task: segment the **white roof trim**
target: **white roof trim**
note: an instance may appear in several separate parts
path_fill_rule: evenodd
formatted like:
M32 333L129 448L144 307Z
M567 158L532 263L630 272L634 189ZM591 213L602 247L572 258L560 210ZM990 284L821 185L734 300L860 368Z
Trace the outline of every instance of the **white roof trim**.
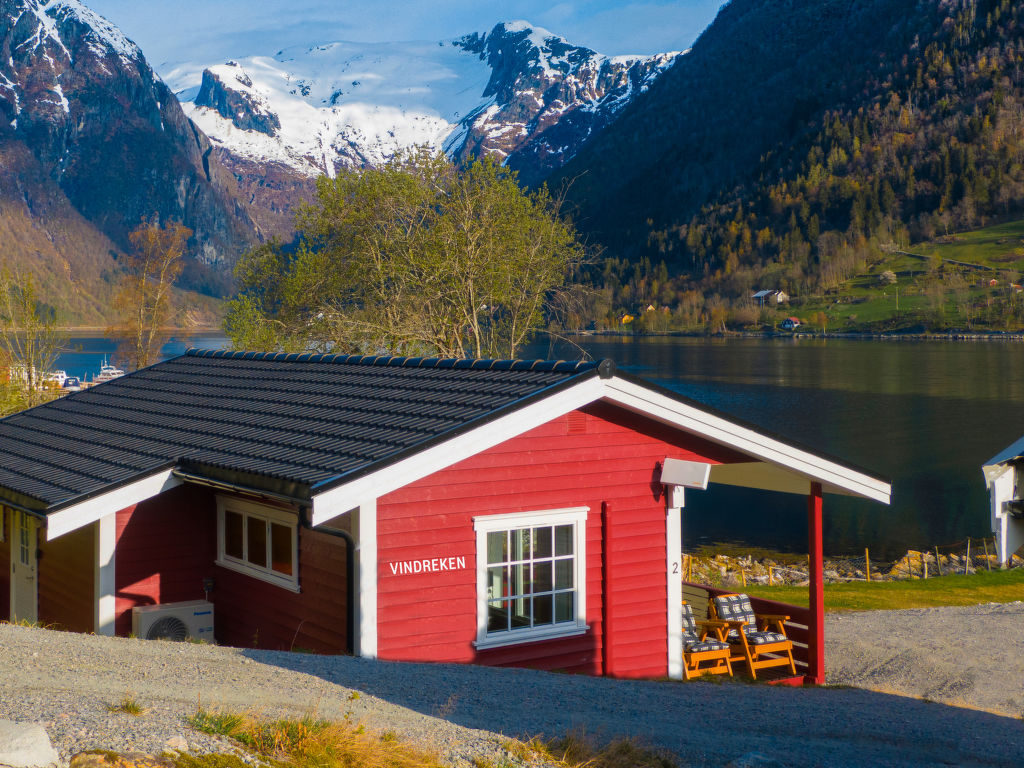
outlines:
M97 521L112 513L155 496L183 483L172 475L172 469L164 469L149 476L52 513L47 516L47 541L51 540Z
M316 526L359 505L363 500L382 496L595 401L604 400L776 466L794 476L792 488L803 487L809 492L809 482L821 482L824 491L865 497L888 505L891 494L890 484L732 422L638 384L616 377L605 379L594 377L442 442L393 464L313 496L311 524Z
M766 462L780 466L805 477L823 484L823 490L835 490L869 498L886 504L890 503L891 489L890 484L778 440L637 384L615 377L606 382L606 399L630 410L736 450Z

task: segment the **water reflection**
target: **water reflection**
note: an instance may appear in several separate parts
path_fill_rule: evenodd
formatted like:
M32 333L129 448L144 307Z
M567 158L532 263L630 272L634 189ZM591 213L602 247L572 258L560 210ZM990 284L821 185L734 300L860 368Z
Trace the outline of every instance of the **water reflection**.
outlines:
M980 468L983 462L1024 433L1024 352L1019 343L795 339L607 338L576 338L594 358L611 357L621 368L780 435L892 479L892 506L830 495L825 502L825 548L831 554L857 553L868 547L880 557L895 557L907 549L949 544L971 537L990 536L988 498ZM684 528L685 543L728 540L806 552L806 503L798 497L715 486L703 494L688 494Z

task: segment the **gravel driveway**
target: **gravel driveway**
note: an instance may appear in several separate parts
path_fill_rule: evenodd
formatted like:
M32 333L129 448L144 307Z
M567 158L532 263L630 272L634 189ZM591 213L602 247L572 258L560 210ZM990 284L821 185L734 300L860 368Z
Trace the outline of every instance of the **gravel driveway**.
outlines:
M1024 721L1020 720L1024 655L1024 603L1006 605L830 616L828 627L830 679L1001 711L1017 718L869 690L841 688L797 689L726 681L685 683L624 681L517 670L450 665L409 664L100 637L0 625L0 718L42 722L64 758L85 748L160 750L169 745L205 751L227 749L225 741L194 732L182 720L200 706L254 711L265 716L315 713L328 717L350 716L372 727L395 732L432 749L454 765L467 766L472 756L501 757L501 736L557 736L577 727L600 739L626 735L675 752L683 766L1020 766L1024 761ZM139 717L109 712L108 706L128 694L149 710Z

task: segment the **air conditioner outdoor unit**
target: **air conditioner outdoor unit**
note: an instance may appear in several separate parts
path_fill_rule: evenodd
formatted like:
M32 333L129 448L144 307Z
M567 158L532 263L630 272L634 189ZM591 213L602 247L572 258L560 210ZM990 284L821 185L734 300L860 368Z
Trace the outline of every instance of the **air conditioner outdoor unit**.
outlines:
M161 639L181 641L187 638L214 642L214 605L206 600L195 600L147 606L137 606L132 609L132 631L135 636L146 640Z

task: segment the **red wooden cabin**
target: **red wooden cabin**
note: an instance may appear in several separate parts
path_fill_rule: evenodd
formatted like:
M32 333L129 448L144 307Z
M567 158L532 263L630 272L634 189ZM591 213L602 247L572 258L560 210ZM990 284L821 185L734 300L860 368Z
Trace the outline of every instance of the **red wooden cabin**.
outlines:
M885 480L791 444L602 363L476 361L196 351L0 421L0 500L4 505L0 561L0 613L76 630L128 634L134 607L206 599L214 606L216 640L224 644L356 654L384 659L513 665L628 677L680 677L681 521L685 488L710 481L806 496L813 557L811 611L802 614L805 675L817 683L824 679L820 553L822 493L854 494L887 503L891 489Z

